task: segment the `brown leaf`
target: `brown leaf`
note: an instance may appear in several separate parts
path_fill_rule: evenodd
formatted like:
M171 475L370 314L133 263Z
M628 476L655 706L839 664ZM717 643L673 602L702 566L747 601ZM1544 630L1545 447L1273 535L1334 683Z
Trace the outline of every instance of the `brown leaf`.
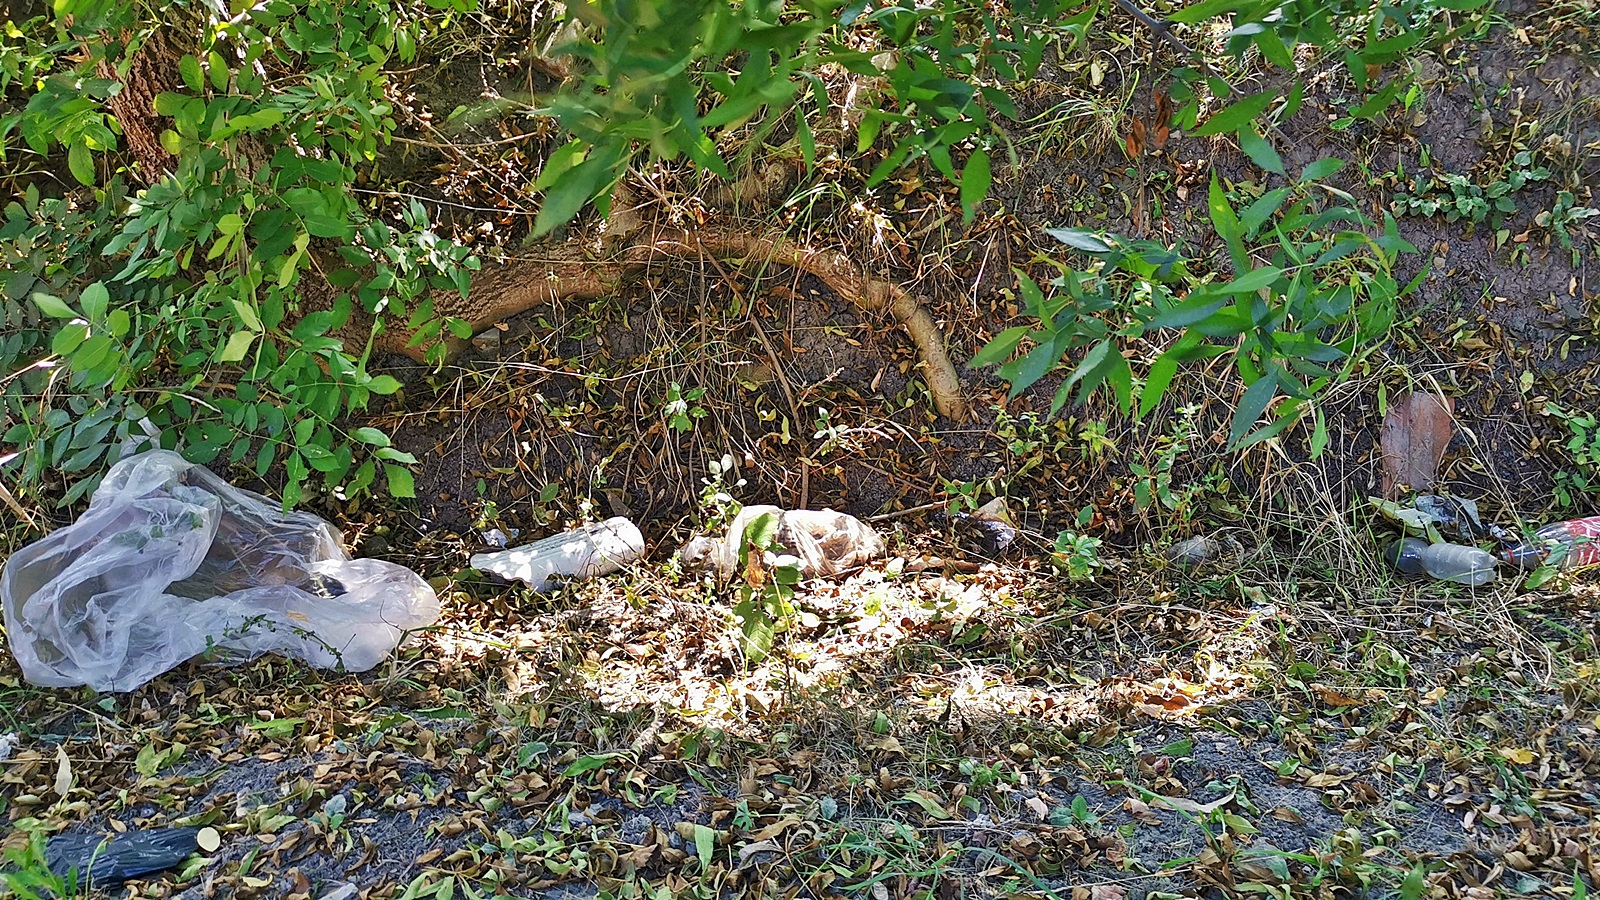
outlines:
M1394 500L1401 486L1417 491L1425 491L1432 487L1437 476L1439 466L1453 434L1453 400L1428 393L1412 393L1390 408L1381 429L1383 496Z
M1096 884L1091 887L1090 894L1091 900L1125 900L1127 893L1127 888L1119 884Z
M1162 150L1169 138L1172 113L1172 104L1169 96L1164 89L1158 88L1154 92L1154 114L1152 119L1150 149L1157 151Z
M1154 112L1153 125L1158 129L1163 129L1170 125L1172 113L1172 104L1168 94L1163 88L1156 88L1153 93L1154 101Z
M1125 139L1127 153L1130 158L1135 159L1143 155L1145 142L1145 126L1142 120L1138 118L1134 118L1131 123L1130 130Z

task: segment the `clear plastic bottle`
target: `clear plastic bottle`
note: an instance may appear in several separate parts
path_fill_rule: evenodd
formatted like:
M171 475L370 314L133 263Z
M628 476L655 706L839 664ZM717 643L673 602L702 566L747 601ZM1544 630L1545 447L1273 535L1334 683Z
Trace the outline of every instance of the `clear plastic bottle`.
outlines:
M1422 554L1431 545L1425 540L1413 537L1405 537L1389 543L1384 552L1384 559L1393 568L1403 574L1416 576L1426 574L1426 570L1422 562Z
M1600 516L1553 523L1538 530L1528 539L1499 551L1500 558L1524 570L1532 569L1548 562L1566 569L1573 569L1600 564Z
M1447 543L1431 544L1421 539L1408 537L1391 543L1385 550L1384 556L1388 563L1403 574L1414 575L1426 574L1436 579L1477 586L1494 579L1496 560L1494 556L1476 547Z

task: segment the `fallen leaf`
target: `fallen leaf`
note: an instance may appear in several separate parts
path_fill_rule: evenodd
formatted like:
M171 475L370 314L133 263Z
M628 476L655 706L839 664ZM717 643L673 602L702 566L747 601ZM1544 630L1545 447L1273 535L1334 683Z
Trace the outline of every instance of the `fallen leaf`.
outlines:
M1453 400L1433 394L1416 392L1408 395L1391 407L1380 430L1382 461L1383 495L1392 500L1401 486L1417 491L1426 491L1432 487L1437 476L1439 466L1453 434Z
M1146 128L1142 120L1138 118L1134 118L1131 123L1130 130L1125 139L1127 155L1134 160L1143 155Z
M1535 754L1532 750L1525 748L1502 747L1497 750L1498 754L1505 759L1519 765L1527 765L1532 763L1535 758Z
M73 770L64 745L58 745L56 758L57 770L53 786L55 791L60 797L65 798L73 785Z
M1151 806L1189 813L1196 816L1211 814L1233 800L1235 795L1232 791L1218 799L1207 803L1201 803L1185 798L1179 798L1160 796L1151 796Z
M1129 797L1124 803L1125 808L1133 819L1147 825L1162 825L1162 819L1153 812L1148 804L1138 799Z
M213 827L203 827L196 835L196 844L204 853L213 853L220 847L221 839L219 832Z
M1127 893L1127 888L1119 884L1099 884L1091 886L1090 895L1091 900L1125 900Z

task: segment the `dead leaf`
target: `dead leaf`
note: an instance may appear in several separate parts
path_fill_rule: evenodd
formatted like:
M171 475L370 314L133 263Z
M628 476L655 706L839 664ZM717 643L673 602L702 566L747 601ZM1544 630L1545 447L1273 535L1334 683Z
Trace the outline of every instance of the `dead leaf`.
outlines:
M1361 701L1324 686L1317 685L1316 689L1323 703L1330 707L1353 707L1359 705Z
M1130 159L1136 159L1143 155L1144 149L1146 129L1143 121L1136 117L1131 121L1130 130L1125 139L1127 153Z
M1125 900L1127 893L1127 888L1119 884L1097 884L1090 887L1090 900Z
M1425 491L1433 487L1439 466L1453 434L1453 400L1433 394L1417 392L1409 395L1391 407L1380 430L1380 443L1382 450L1383 497L1394 500L1400 487L1404 486L1414 491Z
M220 847L221 839L219 832L215 828L207 826L201 829L196 835L196 843L200 850L206 853L213 853Z
M1198 816L1214 812L1233 800L1235 795L1232 791L1218 799L1207 803L1199 803L1190 799L1160 796L1152 796L1150 806L1170 809Z
M1172 105L1169 96L1165 90L1158 88L1154 92L1154 104L1155 108L1150 146L1152 150L1160 151L1168 140L1170 133L1170 124L1172 113Z
M1153 812L1148 804L1141 800L1129 797L1124 803L1125 808L1133 819L1146 825L1162 825L1162 819Z
M739 849L739 865L743 867L749 864L751 858L760 853L765 852L782 853L782 847L774 840L762 840L744 846Z
M1299 813L1290 807L1281 806L1271 810L1270 815L1277 820L1294 824L1304 824L1305 820Z
M1036 796L1028 798L1024 803L1035 815L1040 821L1044 821L1048 818L1049 810L1048 804L1043 800Z
M53 785L54 791L64 799L72 787L74 778L71 764L64 745L59 745L56 754L57 770Z
M1532 750L1525 748L1501 747L1497 751L1502 758L1519 765L1527 765L1532 763L1535 758L1535 754Z

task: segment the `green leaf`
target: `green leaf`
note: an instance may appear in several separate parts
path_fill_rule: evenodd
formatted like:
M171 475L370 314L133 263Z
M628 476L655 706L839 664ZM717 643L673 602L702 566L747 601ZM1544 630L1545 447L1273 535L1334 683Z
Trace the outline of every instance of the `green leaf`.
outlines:
M1288 72L1293 72L1295 68L1291 52L1282 39L1273 28L1269 26L1255 35L1255 43L1265 59L1273 65Z
M780 519L777 513L767 512L754 518L746 525L743 536L744 542L740 555L741 562L745 561L745 553L750 549L766 549L772 546L780 525Z
M1234 103L1213 115L1194 131L1193 135L1198 137L1238 131L1263 113L1273 100L1280 96L1280 92L1268 91L1248 96Z
M573 140L551 153L541 170L533 189L542 191L550 188L571 170L584 161L589 145L581 140Z
M1345 161L1330 157L1318 160L1306 166L1302 171L1299 180L1302 184L1320 180L1329 176L1343 167Z
M54 318L72 319L78 317L78 313L59 298L45 293L34 293L31 297L32 302L45 315Z
M1264 224L1275 214L1289 194L1289 188L1277 188L1264 194L1239 213L1240 222L1252 237L1259 232Z
M1200 0L1202 1L1177 11L1168 17L1168 21L1186 24L1194 24L1233 12L1245 5L1241 0Z
M394 498L409 499L415 498L415 489L413 476L410 471L402 466L393 464L385 464L384 469L390 493Z
M1240 130L1238 134L1241 148L1256 164L1264 170L1283 176L1285 171L1281 158L1269 142L1252 128L1247 127Z
M1033 330L1030 326L1014 326L1003 331L992 339L974 355L968 364L969 368L977 368L1002 362L1010 357L1021 340Z
M972 218L977 205L987 196L991 186L991 162L988 154L981 146L971 154L962 172L960 183L960 200L968 220Z
M360 427L350 432L353 439L380 448L386 448L391 446L390 438L381 430L373 427Z
M1097 232L1088 229L1078 228L1052 228L1045 231L1048 235L1069 246L1090 253L1106 253L1111 252L1113 248L1100 237Z
M604 160L591 156L553 180L551 185L545 192L534 225L534 235L542 236L575 217L580 210L594 198L604 179L611 175L611 170Z
M179 61L179 73L183 81L190 91L199 95L204 89L204 79L199 62L194 56L185 54Z
M1247 389L1241 399L1232 419L1229 443L1230 449L1237 447L1264 412L1277 393L1278 381L1276 373L1271 373L1260 378Z
M64 326L53 336L51 347L53 353L59 356L69 356L84 340L88 335L88 327L80 323L71 323Z
M1148 326L1155 328L1181 328L1203 321L1229 302L1231 298L1227 296L1218 296L1208 290L1195 290L1184 300L1168 308L1148 321Z
M1250 271L1230 282L1217 288L1219 293L1234 294L1253 293L1274 283L1283 275L1283 270L1275 267L1262 267Z
M1169 350L1158 358L1148 371L1144 388L1141 392L1137 416L1142 419L1146 415L1158 404L1177 371L1179 362L1175 354Z
M104 319L109 305L109 292L103 283L95 282L84 289L79 298L86 317L93 321L100 321Z
M697 856L703 872L709 870L715 845L716 832L707 825L696 823L694 827L694 838Z
M237 362L244 359L258 334L248 331L238 331L231 335L225 345L219 358L221 362Z
M602 769L614 759L617 754L607 753L581 756L562 771L562 776L570 778Z
M1426 875L1424 866L1416 863L1407 873L1400 886L1400 897L1404 900L1420 900L1427 894ZM1575 891L1573 900L1579 900Z
M366 388L374 393L381 395L391 395L400 390L401 384L395 377L387 375L379 375L372 378Z
M80 183L86 186L94 186L96 179L96 174L91 153L87 145L80 140L72 143L68 151L68 166L71 173Z
M1225 241L1236 272L1247 271L1250 267L1249 260L1243 244L1243 226L1227 200L1217 175L1214 170L1208 197L1208 208L1213 225L1217 232Z

